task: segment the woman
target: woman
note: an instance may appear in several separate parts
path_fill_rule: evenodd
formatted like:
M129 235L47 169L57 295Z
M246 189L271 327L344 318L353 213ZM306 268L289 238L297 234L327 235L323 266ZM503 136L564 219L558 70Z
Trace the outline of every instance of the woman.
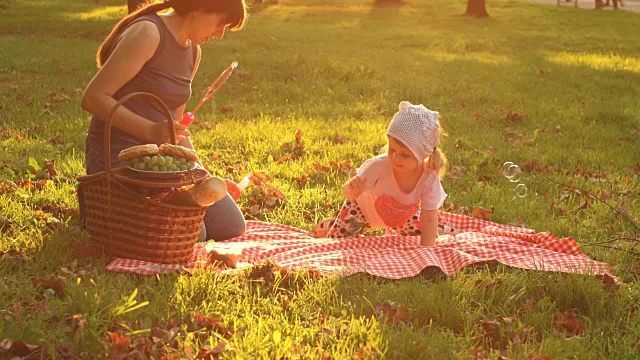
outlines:
M171 0L159 3L151 1L120 21L99 48L97 54L98 71L85 89L82 99L82 108L92 114L86 140L86 174L93 174L104 170L104 141L105 121L116 102L125 95L136 92L147 92L156 95L169 107L175 120L182 118L186 103L191 95L191 83L197 71L201 56L200 44L215 38L222 39L227 28L234 31L244 28L248 15L244 0ZM116 158L120 151L135 145L167 142L169 138L166 116L158 105L143 97L134 97L116 110L113 117L111 133L111 158L113 167L125 166ZM224 199L209 207L206 212L201 238L224 240L244 234L245 226L243 215L228 194ZM175 122L176 136L180 145L193 149L189 138L190 134L183 125ZM161 14L156 13L167 10Z

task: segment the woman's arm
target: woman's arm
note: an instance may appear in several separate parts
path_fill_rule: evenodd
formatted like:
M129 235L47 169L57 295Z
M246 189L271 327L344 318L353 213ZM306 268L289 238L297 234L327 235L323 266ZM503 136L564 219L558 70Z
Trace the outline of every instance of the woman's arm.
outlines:
M87 86L83 94L81 106L85 110L106 121L112 108L117 102L113 97L116 91L137 75L144 65L154 55L160 40L159 29L152 23L148 21L142 21L132 25L121 34L114 50L107 61L99 70ZM138 137L154 143L163 143L168 137L167 127L165 122L155 123L134 113L124 107L119 107L114 114L112 124L117 128ZM180 132L185 128L177 125L176 132L181 137L189 135Z
M200 64L201 56L201 49L198 44L196 47L196 56L193 70L191 76L191 82L194 79ZM194 150L193 145L189 137L183 137L180 141L179 140L177 144L188 148ZM186 104L184 104L176 109L176 120L180 121L184 115L184 112Z
M420 244L424 246L434 246L437 236L437 210L422 210L420 219L421 223L421 240Z

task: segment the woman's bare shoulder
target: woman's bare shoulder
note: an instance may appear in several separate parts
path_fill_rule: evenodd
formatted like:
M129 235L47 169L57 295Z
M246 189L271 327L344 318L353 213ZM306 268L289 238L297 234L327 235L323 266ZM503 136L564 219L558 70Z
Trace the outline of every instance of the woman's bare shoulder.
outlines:
M140 39L149 41L153 41L155 38L158 42L160 38L160 32L156 24L150 20L142 19L132 24L125 29L119 37L121 39L127 38L130 39Z

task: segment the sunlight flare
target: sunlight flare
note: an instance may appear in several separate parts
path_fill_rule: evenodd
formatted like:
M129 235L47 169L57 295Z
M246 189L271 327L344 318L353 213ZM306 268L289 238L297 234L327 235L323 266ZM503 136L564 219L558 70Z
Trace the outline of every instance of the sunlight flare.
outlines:
M613 54L604 55L606 54L570 53L555 53L546 56L547 61L557 64L563 65L586 66L598 70L602 70L625 71L635 73L640 73L640 59L631 57L626 57Z
M116 19L122 16L126 13L126 6L105 6L103 7L97 7L86 12L70 13L65 14L69 20L99 20Z

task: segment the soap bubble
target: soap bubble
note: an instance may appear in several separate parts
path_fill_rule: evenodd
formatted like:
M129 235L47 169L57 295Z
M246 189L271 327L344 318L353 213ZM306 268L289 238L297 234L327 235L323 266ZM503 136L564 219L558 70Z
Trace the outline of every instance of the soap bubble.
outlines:
M505 162L502 166L502 172L503 176L509 178L509 174L507 173L508 169L511 166L515 164L512 162Z
M525 184L519 184L515 187L514 191L516 196L520 198L522 198L526 197L528 190L528 189Z
M505 177L510 181L515 183L520 181L520 176L521 178L522 171L518 165L514 164L507 168Z
M502 172L503 176L504 176L512 182L519 182L522 171L518 165L514 163L509 161L510 162L505 162L502 166Z

